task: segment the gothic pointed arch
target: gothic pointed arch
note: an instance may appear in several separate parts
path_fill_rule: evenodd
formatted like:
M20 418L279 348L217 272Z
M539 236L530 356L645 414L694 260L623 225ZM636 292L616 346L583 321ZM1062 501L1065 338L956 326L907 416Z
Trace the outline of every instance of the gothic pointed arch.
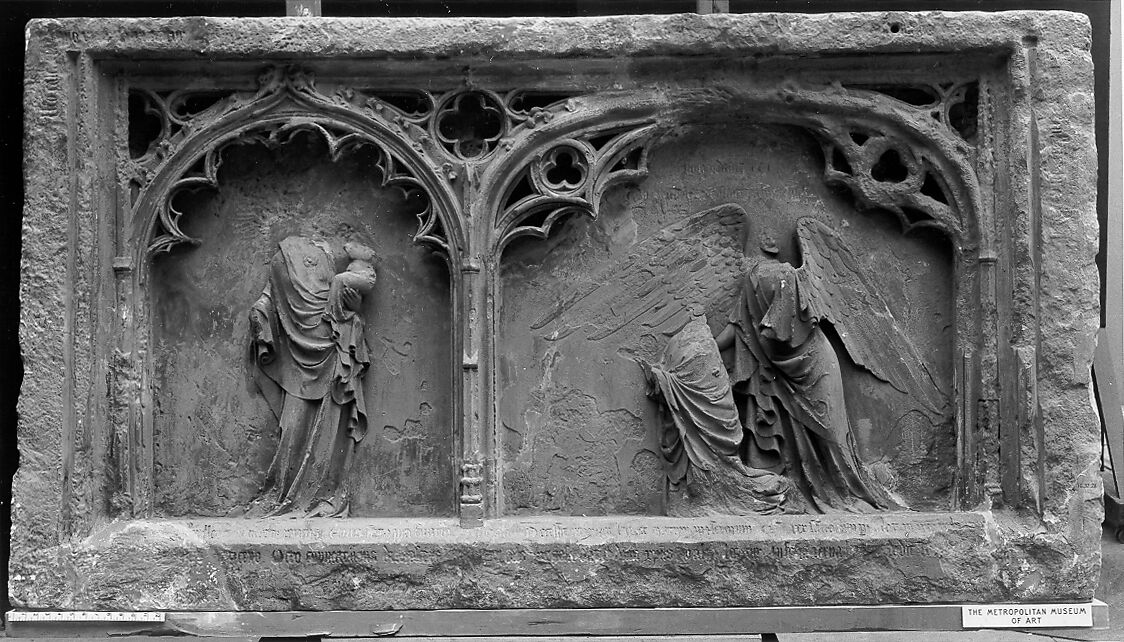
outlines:
M601 197L611 185L645 178L649 152L665 132L684 126L704 127L720 120L794 125L808 132L818 141L823 153L823 181L850 192L858 209L882 209L897 216L904 234L919 228L936 228L949 236L955 248L973 244L979 236L975 221L981 206L975 166L974 121L968 122L966 101L975 99L970 86L959 86L943 91L940 104L917 107L896 96L890 87L804 87L786 85L758 90L720 88L685 91L672 95L585 96L573 99L533 131L519 136L506 157L489 167L480 180L482 200L473 211L490 219L485 246L493 253L518 236L546 237L556 222L573 213L597 217Z
M545 238L556 223L572 213L597 217L602 195L614 185L642 180L647 174L648 150L667 121L657 96L633 93L626 95L594 95L575 97L517 128L507 146L508 153L484 171L480 180L480 191L485 197L474 204L473 213L489 222L479 231L488 237L480 243L491 256L496 256L508 242L521 236Z
M422 129L405 118L394 107L372 102L356 105L343 90L328 96L317 91L312 76L298 69L270 67L260 75L256 92L202 93L172 92L164 96L142 89L133 93L141 99L145 113L157 121L156 135L136 146L122 173L130 188L134 265L141 265L150 257L182 243L198 243L180 229L180 213L172 202L181 191L217 187L223 150L232 145L253 142L271 146L280 145L302 131L319 137L326 143L332 161L362 144L375 148L381 185L402 191L418 221L413 240L431 247L447 257L455 273L465 247L466 233L461 224L460 200L433 151L434 143Z

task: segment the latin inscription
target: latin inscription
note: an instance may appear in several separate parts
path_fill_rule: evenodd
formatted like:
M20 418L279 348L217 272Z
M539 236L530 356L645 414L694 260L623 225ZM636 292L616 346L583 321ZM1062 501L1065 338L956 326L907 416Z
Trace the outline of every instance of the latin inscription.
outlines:
M503 550L502 555L506 561L522 559L539 563L569 562L596 565L608 563L628 564L705 562L718 565L757 564L765 560L777 562L791 561L831 561L861 556L877 555L888 558L921 557L932 553L924 542L901 539L889 539L862 543L748 542L737 545L700 547L695 545L633 546L604 545L595 547L521 548ZM328 550L291 547L279 547L263 550L220 550L220 557L229 565L240 566L267 563L289 565L430 565L457 554L437 545L425 547L411 546L358 547L338 548Z
M820 201L807 186L815 181L810 175L798 182L777 179L793 170L789 162L775 162L772 156L780 150L774 145L763 145L760 160L746 160L729 157L708 160L680 161L665 180L671 183L669 188L658 192L636 191L631 207L655 211L659 220L674 220L692 212L722 203L732 202L745 204L771 201L789 203L798 208L813 208Z
M638 539L734 540L741 538L808 536L891 537L899 535L926 535L945 530L956 523L944 521L877 520L866 522L804 521L755 523L659 524L609 523L602 525L551 523L542 524L516 523L472 532L473 540L516 542L564 542L587 543L598 540L627 542ZM330 543L344 541L400 543L439 541L463 541L467 532L456 525L386 527L368 526L315 528L305 527L280 528L261 525L248 526L237 525L220 530L211 524L189 523L207 539L229 539L254 543L294 541Z

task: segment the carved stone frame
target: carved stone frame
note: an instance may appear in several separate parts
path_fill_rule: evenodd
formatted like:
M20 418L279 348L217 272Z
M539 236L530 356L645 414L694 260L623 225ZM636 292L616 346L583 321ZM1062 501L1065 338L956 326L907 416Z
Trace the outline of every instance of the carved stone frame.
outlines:
M217 19L36 21L29 30L22 339L27 360L19 437L24 460L16 480L12 592L17 605L92 608L96 601L65 580L52 590L46 577L66 577L85 548L108 547L101 526L117 518L151 528L152 455L150 325L147 267L152 254L186 241L171 201L178 189L215 185L222 146L249 135L275 139L294 128L319 132L334 154L360 140L382 150L385 183L428 195L414 239L439 251L449 263L453 323L453 397L461 527L486 525L499 515L493 374L498 262L506 242L521 235L545 236L563 213L596 216L602 194L616 182L643 180L648 149L672 125L734 118L799 126L819 140L825 152L825 181L848 189L859 206L892 210L904 224L940 227L951 239L955 260L957 479L951 514L902 516L901 528L939 522L935 532L999 530L988 549L1005 575L976 592L982 600L1090 598L1096 575L1100 487L1096 464L1096 418L1087 402L1096 295L1091 76L1087 25L1070 13L882 14L630 17L577 20L434 20L430 21ZM507 107L513 98L492 91L514 73L529 88L569 95L567 99L509 117L490 150L477 159L451 152L432 124L356 88L411 91L418 77L462 78L459 86ZM128 92L173 91L186 75L225 97L172 131L140 160L128 156ZM753 85L610 90L630 73L691 64L692 58L714 61L727 74L754 77ZM1027 589L1017 561L1033 558L1036 537L1073 558L1047 581ZM893 88L932 81L921 60L949 74L936 112L893 98ZM581 184L550 184L541 177L542 160L562 146L586 162ZM970 137L950 125L949 108L969 84L978 90L978 130ZM885 150L898 150L910 177L893 190L869 177ZM230 550L252 545L226 524L193 520L187 527L215 535L208 547ZM801 516L782 523L785 532L808 534L834 517ZM1074 293L1063 304L1040 297L1046 289ZM219 608L181 598L165 608ZM528 180L530 196L511 198L518 181ZM879 598L859 593L836 601L856 604ZM743 604L784 602L784 591ZM564 533L546 538L544 546L569 544ZM342 54L322 56L326 41ZM19 570L40 568L38 580ZM921 185L931 175L938 191Z

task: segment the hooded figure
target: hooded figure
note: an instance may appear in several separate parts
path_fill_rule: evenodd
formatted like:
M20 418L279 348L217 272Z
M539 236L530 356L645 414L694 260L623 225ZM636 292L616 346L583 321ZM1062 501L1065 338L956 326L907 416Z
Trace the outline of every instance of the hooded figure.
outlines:
M668 513L677 516L698 516L716 514L770 513L778 510L785 501L789 484L784 477L775 473L745 465L739 457L744 435L728 375L720 357L718 348L704 320L696 317L670 339L659 362L645 366L650 396L660 402L662 423L660 441L669 486Z

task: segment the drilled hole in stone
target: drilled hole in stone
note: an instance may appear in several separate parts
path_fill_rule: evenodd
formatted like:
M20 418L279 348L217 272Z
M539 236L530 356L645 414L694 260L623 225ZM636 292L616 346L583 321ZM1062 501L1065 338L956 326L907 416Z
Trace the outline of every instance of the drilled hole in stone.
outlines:
M896 34L900 32L902 27L900 23L896 22L889 23L889 31Z
M921 193L943 204L947 204L948 202L943 189L934 177L930 173L926 173L924 181L920 189Z
M904 181L909 175L909 170L902 162L900 155L896 150L891 149L884 152L880 157L878 161L871 169L871 177L878 182L885 182L898 183Z
M138 92L130 92L128 102L129 140L129 153L132 158L139 158L144 156L149 150L153 142L160 138L163 132L163 125L158 113L146 96Z

